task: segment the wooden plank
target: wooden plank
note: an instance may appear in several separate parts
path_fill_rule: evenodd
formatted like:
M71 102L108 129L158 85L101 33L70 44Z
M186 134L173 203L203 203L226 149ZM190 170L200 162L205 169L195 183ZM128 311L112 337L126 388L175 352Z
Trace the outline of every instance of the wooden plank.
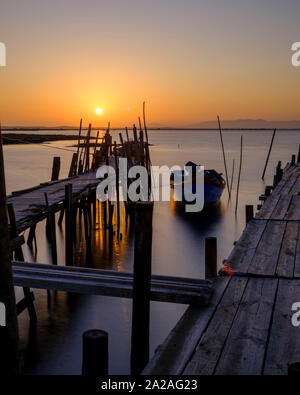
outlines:
M35 268L17 265L19 263L13 262L14 284L17 286L26 286L34 288L59 290L63 291L90 294L132 298L133 282L132 274L128 273L124 276L113 276L110 270L107 276L102 270L102 274L86 272L82 268L80 272L69 270L53 270L49 270L48 265L41 265ZM189 285L186 281L184 284L177 283L170 277L159 276L159 279L151 278L151 300L175 303L202 305L208 303L212 293L212 289L210 283L204 284L201 281L197 286L194 282Z
M300 328L292 325L291 319L293 313L291 309L294 303L300 301L300 280L289 280L279 279L278 293L273 316L272 328L271 326L269 343L266 354L265 364L263 373L267 375L282 375L287 374L288 368L288 363L299 362L300 358L300 338L299 334Z
M281 196L279 200L270 217L271 219L278 220L284 219L288 211L291 201L292 197L291 195L285 196L281 194Z
M201 337L194 354L184 370L184 375L190 375L194 374L201 375L210 375L214 373L218 361L222 352L223 347L231 327L248 281L246 278L238 278L232 277L230 282L219 305L208 326L204 333Z
M278 279L265 279L253 278L248 281L247 286L237 313L215 372L215 374L222 375L257 375L262 374L264 358L273 306L276 294Z
M200 307L190 306L185 312L180 320L173 329L148 364L142 373L144 375L178 375L182 373L192 354L203 332L207 326L219 303L230 280L229 278L219 278L221 277L215 279L213 295L208 306L204 308Z
M255 250L261 238L267 224L267 221L263 220L251 220L248 224L236 245L235 246L227 261L228 264L234 271L247 272L255 252Z
M298 222L288 222L286 228L280 253L277 266L276 273L278 276L285 277L293 277L294 271L296 250L298 230Z
M286 214L285 219L290 220L300 221L300 196L292 196L292 198L290 206L288 211Z
M257 219L269 219L271 216L277 204L280 199L280 194L275 194L277 195L272 194L267 198L262 207L257 213L255 217Z
M276 269L281 246L286 226L286 221L269 221L267 225L260 241L256 249L255 253L248 270L248 273L256 274L273 275L275 274Z

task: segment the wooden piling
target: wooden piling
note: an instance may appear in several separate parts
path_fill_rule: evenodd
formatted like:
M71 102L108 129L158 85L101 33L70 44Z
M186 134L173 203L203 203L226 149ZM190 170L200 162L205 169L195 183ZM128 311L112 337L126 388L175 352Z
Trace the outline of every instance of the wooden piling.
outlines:
M240 181L242 165L243 155L243 136L241 136L240 154L239 172L238 177L237 189L236 196L235 214L236 215L237 215L238 203L239 195L239 191Z
M6 326L0 328L0 371L2 377L11 376L16 376L19 372L18 347L18 327L15 297L11 263L11 256L9 247L9 232L6 208L6 191L4 169L3 149L1 128L0 124L0 302L4 304L6 313Z
M33 303L34 299L34 295L28 287L23 287L24 298L22 304L24 305L24 309L22 311L27 307L30 319L30 323L36 323L37 319L35 308ZM10 223L10 238L13 239L17 238L19 236L14 209L11 203L7 205L7 209ZM19 246L14 250L15 258L18 261L24 261L24 257L22 249L23 247ZM19 302L17 306L17 314L18 312L18 305L20 306Z
M136 202L135 225L134 267L133 284L133 301L132 324L131 351L131 374L135 375L140 374L148 362L149 358L149 333L150 309L151 266L152 242L152 228L153 206L153 202Z
M297 158L297 163L300 163L300 143L299 146Z
M56 240L55 221L55 217L53 213L52 214L51 209L49 206L48 198L47 193L44 194L45 198L47 214L48 234L49 239L51 248L52 262L55 265L57 265L57 247Z
M68 177L72 177L76 175L77 157L78 159L77 154L78 153L73 153L73 154L70 167Z
M87 376L101 377L102 376L108 375L108 364L109 360L108 341L108 333L104 331L96 329L85 331L82 336L83 344L82 371L82 375Z
M205 240L205 276L206 280L207 278L216 277L217 275L217 238L213 237L207 237Z
M80 123L78 135L78 139L77 152L76 162L75 169L75 175L79 174L78 173L79 158L80 144L82 128L82 119L80 119Z
M73 264L73 205L72 188L72 184L68 184L66 185L65 186L65 261L67 266L72 266Z
M291 164L293 167L296 163L296 156L297 155L293 154L291 160Z
M273 144L274 139L276 132L276 127L273 132L273 133L269 149L267 157L264 168L262 176L262 179L264 179L265 174L269 159Z
M146 122L146 117L145 102L143 102L143 118L144 126L146 141L148 145L148 134Z
M227 169L226 159L224 145L223 141L222 132L219 116L217 116L219 128L220 139L222 148L223 157L225 172L226 177L226 181L229 198L229 199L231 198L231 194L229 185L229 181Z
M51 177L51 181L55 181L59 179L59 175L61 163L60 162L60 157L54 157L53 160L52 173Z
M254 206L252 205L246 205L245 208L246 224L251 221L254 217Z
M119 179L119 163L117 154L116 149L117 145L115 140L114 144L115 150L114 148L115 156L115 162L116 180L116 189L117 207L117 224L119 230L120 222L120 198Z
M89 124L88 133L87 132L86 147L85 164L85 171L89 171L90 165L90 144L91 128L91 124Z

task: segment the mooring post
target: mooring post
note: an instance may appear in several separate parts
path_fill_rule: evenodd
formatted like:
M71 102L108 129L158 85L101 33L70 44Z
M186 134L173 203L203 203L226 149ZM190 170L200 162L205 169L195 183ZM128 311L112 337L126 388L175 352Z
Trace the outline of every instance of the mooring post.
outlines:
M59 179L60 165L60 157L54 157L53 160L52 172L51 181L54 181Z
M72 177L72 176L76 175L77 163L77 153L73 153L73 154L70 167L68 177Z
M115 162L116 180L116 188L117 206L117 226L119 230L120 224L120 198L119 179L119 163L117 153L117 145L115 140L114 144Z
M5 323L5 326L0 326L0 368L1 376L4 377L7 375L12 376L19 374L18 345L18 324L17 319L15 295L14 291L10 249L8 248L9 244L9 231L6 207L6 191L4 169L4 165L2 141L1 124L0 127L0 296L1 310L5 315L4 319Z
M297 163L300 163L300 143L299 145L297 159Z
M245 206L246 220L246 224L247 224L253 219L254 215L254 206L252 205L247 205Z
M270 186L266 186L265 189L265 196L267 197L271 195L272 187Z
M217 275L217 238L215 237L207 237L205 240L205 278L216 277Z
M66 265L72 266L73 264L73 205L72 188L72 184L68 184L66 185L65 186L65 253Z
M82 336L83 344L82 369L82 375L87 376L102 377L100 376L108 375L108 364L109 360L108 341L108 333L104 331L96 329L85 331Z
M291 166L295 165L296 161L296 156L297 155L293 154L291 160Z
M51 248L52 261L54 265L57 265L57 250L55 224L55 217L49 205L47 193L45 192L44 194L45 198L47 214L47 221L48 227L47 225L48 233L48 237L50 242Z
M149 358L149 335L150 313L151 268L152 242L152 229L153 207L153 202L136 202L135 221L134 263L133 286L133 300L132 323L131 350L131 374L140 374L148 362Z

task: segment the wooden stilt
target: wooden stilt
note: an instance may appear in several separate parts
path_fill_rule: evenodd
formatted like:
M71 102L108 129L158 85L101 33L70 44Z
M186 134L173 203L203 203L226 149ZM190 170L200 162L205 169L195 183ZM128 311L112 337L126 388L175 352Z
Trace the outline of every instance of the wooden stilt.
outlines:
M59 179L60 166L60 157L54 157L53 160L53 165L52 170L51 181L54 181Z
M140 202L136 204L135 227L134 268L133 291L132 333L131 342L131 374L135 375L139 375L148 362L149 358L149 333L150 311L150 297L151 275L152 232L153 202Z
M217 275L217 239L214 237L207 237L205 240L205 278L216 277Z
M83 333L83 346L82 369L82 376L89 376L100 377L108 374L108 362L109 358L108 351L108 333L102 330L92 329L94 330L89 330Z
M246 205L245 207L246 223L247 225L254 217L254 206L252 205Z
M34 295L29 288L23 286L24 299L18 303L17 308L17 313L21 313L27 307L30 319L30 323L36 323L37 319L35 308L33 303L34 299ZM10 225L10 238L13 239L19 236L15 215L14 209L12 204L8 204L7 207L9 217ZM18 261L24 261L24 257L21 246L18 246L14 251L15 255L15 259ZM24 305L24 308L20 309L20 305Z
M65 251L66 265L68 266L72 266L73 264L73 205L72 188L72 184L67 184L65 187Z
M51 249L52 261L54 265L57 265L57 252L56 241L55 222L55 217L51 211L51 209L49 206L48 198L47 193L44 194L45 198L47 214L48 230L49 234L49 238Z

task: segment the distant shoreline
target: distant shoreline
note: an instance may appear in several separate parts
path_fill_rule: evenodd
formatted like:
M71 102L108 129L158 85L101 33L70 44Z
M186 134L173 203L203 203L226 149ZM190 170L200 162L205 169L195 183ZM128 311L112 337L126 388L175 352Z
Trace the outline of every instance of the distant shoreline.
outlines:
M40 131L68 131L73 130L77 131L78 127L48 127L50 128L44 127L36 128L26 127L16 128L8 127L4 127L1 131L10 131L14 132L21 131L27 131L31 132ZM216 128L190 128L168 127L148 127L147 130L153 130L151 131L160 130L167 130L165 131L176 130L182 131L186 130L189 131L193 130L208 131L208 130L217 131L220 129ZM251 130L256 131L261 130L265 131L274 130L274 128L234 128L222 127L222 130ZM300 131L300 128L277 128L278 131ZM92 130L106 130L106 127L92 127ZM110 130L116 131L125 130L125 128L111 128ZM128 128L128 130L132 130L132 128ZM53 136L51 135L44 135L46 136ZM88 128L84 128L85 131ZM63 134L58 136L64 136Z
M26 134L11 133L7 134L2 134L3 142L4 145L25 144L37 144L41 143L57 141L72 140L78 140L78 136L74 135L64 135L60 134L52 135Z

